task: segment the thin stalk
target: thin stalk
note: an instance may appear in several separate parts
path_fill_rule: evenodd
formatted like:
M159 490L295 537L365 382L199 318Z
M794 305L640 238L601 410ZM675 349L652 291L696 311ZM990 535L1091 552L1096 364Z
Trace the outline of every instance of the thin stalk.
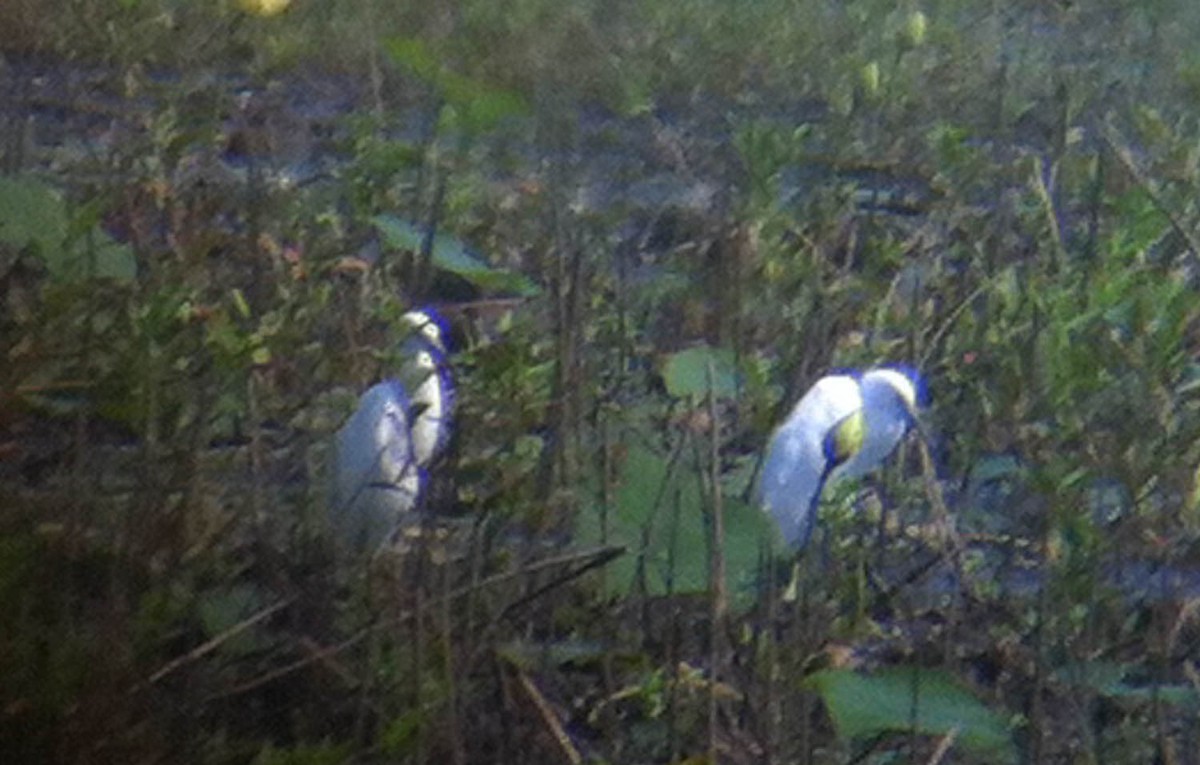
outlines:
M456 666L450 605L450 565L441 565L439 569L440 619L440 631L442 639L443 672L447 698L447 737L450 743L454 765L466 765L466 753L463 744L465 740L465 733L462 728L459 710L461 700L457 680L459 673Z
M404 584L412 589L415 597L412 627L412 647L410 667L412 687L410 701L415 712L416 721L414 735L414 762L421 765L427 762L427 723L425 712L423 693L423 666L425 655L424 637L426 633L426 615L429 607L425 597L425 574L427 566L427 535L423 532L418 538L414 548L416 563L412 581ZM400 582L393 582L393 587L398 587Z
M776 560L770 549L769 539L765 546L765 595L766 603L765 660L767 673L764 704L766 717L764 738L765 742L764 765L774 765L779 761L780 733L782 726L782 710L780 702L780 682L782 675L781 657L779 649L780 613L775 574Z
M710 653L709 660L710 674L708 708L709 744L709 762L715 765L718 761L718 708L717 687L723 676L724 646L723 642L727 612L726 574L723 547L725 536L722 497L720 483L720 423L713 386L714 373L711 357L707 363L708 408L710 435L708 456L711 521L710 562L709 580L710 586Z

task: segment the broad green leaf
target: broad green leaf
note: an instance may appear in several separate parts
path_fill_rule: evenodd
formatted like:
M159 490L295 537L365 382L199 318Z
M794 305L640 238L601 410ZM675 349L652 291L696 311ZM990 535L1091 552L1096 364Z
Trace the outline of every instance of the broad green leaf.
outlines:
M63 203L59 195L50 187L32 178L19 177L0 177L0 240L17 247L22 247L32 243L38 247L41 254L61 247L67 235L67 222Z
M439 233L434 236L431 257L434 268L454 274L482 289L528 297L538 294L539 288L524 275L502 269L493 268L469 250L463 242L452 235ZM373 221L388 245L394 249L418 252L424 244L425 232L415 224L390 215L379 215Z
M893 667L869 676L850 670L826 670L808 677L805 684L820 694L841 736L863 739L885 733L905 733L913 730L924 735L938 736L955 735L954 743L994 762L1015 762L1016 753L1009 728L1003 716L987 708L945 672L915 667Z
M407 68L417 77L435 89L448 108L448 122L450 126L460 128L470 134L477 134L489 131L505 118L529 113L529 107L524 98L514 91L491 86L485 82L456 73L445 67L427 43L419 39L395 37L385 42L385 50L396 63Z
M103 277L130 281L136 274L136 264L131 249L115 241L95 225L82 236L74 236L66 203L59 191L35 178L24 176L0 177L0 241L18 248L32 246L37 257L41 258L52 277L62 281L76 281L92 277Z
M701 497L696 465L686 459L671 472L667 457L648 447L635 445L625 454L617 477L618 487L607 520L607 533L602 535L601 508L595 506L584 508L577 522L576 539L582 545L615 544L625 546L628 552L608 566L612 581L619 589L634 586L639 572L644 574L646 588L652 594L704 592L709 587L710 549L709 520ZM723 492L724 552L728 590L737 601L748 602L755 597L763 549L779 543L772 521L761 510L740 500L738 493L746 478L739 475L729 481Z
M670 394L677 397L706 397L711 385L712 391L718 397L731 398L737 395L737 375L734 354L731 350L700 346L674 353L667 361L664 371L665 384ZM711 364L711 380L709 372Z

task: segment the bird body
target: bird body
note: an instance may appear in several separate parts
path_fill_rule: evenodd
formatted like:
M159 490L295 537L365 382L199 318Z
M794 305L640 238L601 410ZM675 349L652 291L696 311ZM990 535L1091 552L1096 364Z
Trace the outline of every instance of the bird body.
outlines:
M840 423L862 409L862 400L858 382L850 375L832 375L819 379L799 401L771 439L762 473L762 503L775 519L787 544L799 548L806 544L812 532L821 489L834 467L826 453L826 438Z
M415 331L401 348L405 358L398 376L386 379L372 386L361 396L358 407L336 435L330 520L339 537L352 548L373 550L388 541L416 507L425 482L426 470L447 447L454 391L440 325L432 314L412 311L403 318Z
M874 469L888 456L911 426L917 401L918 378L898 369L880 367L859 375L851 373L829 375L818 380L800 400L771 437L762 473L761 492L762 505L774 518L786 543L797 550L806 546L814 528L821 494L824 487L843 478L860 476Z
M334 492L330 510L331 522L340 537L354 548L376 549L387 538L403 516L416 505L422 483L421 470L414 458L410 433L410 402L403 385L394 380L386 380L369 388L361 397L358 408L337 433L335 448Z

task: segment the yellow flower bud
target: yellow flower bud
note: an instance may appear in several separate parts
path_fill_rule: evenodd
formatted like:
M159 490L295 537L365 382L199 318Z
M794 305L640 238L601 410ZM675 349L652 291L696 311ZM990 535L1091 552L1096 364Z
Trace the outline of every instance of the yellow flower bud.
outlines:
M906 25L906 40L911 46L916 47L923 44L927 31L927 17L921 10L914 10L908 15Z
M873 96L878 93L880 86L880 68L877 61L871 61L862 67L860 74L861 83L867 95Z
M278 15L282 13L290 7L292 0L237 0L238 7L243 11L249 14L261 17L270 17Z

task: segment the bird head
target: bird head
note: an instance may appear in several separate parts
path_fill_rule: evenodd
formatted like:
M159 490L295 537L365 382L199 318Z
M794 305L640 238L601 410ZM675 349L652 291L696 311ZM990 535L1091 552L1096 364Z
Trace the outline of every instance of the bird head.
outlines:
M923 379L915 368L904 365L891 365L870 370L863 374L860 382L864 390L864 398L873 394L878 398L891 397L909 421L909 426L917 424L919 411L929 405L928 392Z
M454 395L454 386L448 359L448 327L444 319L430 307L406 312L400 319L411 330L402 347L402 355L406 360L400 376L409 391L414 403L420 406L435 406L448 409L452 406ZM437 396L437 402L431 400L431 396Z
M419 343L427 345L443 354L447 353L446 340L449 334L445 320L433 308L424 308L406 312L400 319L413 331L413 340Z
M858 379L861 396L865 432L861 441L861 448L842 464L838 477L859 477L873 470L881 464L911 429L923 432L919 416L925 397L923 385L915 370L898 366L872 369L862 374Z

